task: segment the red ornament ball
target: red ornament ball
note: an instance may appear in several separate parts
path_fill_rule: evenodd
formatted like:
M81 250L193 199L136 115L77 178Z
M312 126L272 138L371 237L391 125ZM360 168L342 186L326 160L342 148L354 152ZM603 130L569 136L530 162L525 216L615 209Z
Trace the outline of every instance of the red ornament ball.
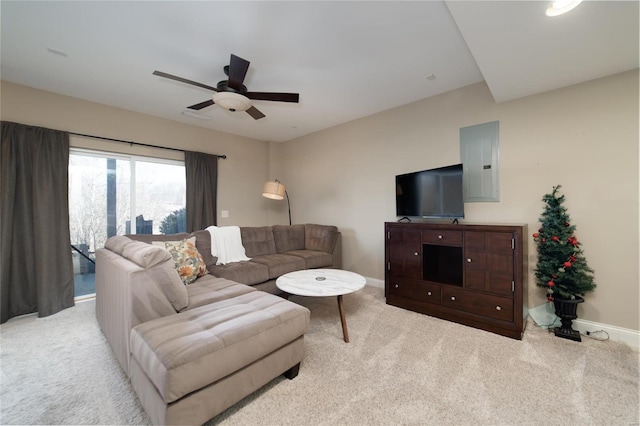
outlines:
M554 235L552 238L552 240L557 242L559 241L559 237Z
M547 285L550 287L553 287L555 284L553 280L549 280L551 281L548 281Z
M564 263L564 267L567 268L571 267L572 263L571 265L571 262L567 261L565 262Z

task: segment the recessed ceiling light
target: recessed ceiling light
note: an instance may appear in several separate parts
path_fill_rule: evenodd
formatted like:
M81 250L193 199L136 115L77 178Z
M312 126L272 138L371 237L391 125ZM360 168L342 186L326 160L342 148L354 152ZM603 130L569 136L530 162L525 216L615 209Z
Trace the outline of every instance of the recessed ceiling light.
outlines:
M205 114L203 114L193 110L187 109L188 110L184 110L181 114L189 117L204 120L211 120L212 116Z
M555 0L546 10L546 15L552 17L561 15L570 11L579 5L583 0Z
M68 55L67 53L60 50L55 49L48 47L47 46L47 51L51 53L59 56L68 57Z

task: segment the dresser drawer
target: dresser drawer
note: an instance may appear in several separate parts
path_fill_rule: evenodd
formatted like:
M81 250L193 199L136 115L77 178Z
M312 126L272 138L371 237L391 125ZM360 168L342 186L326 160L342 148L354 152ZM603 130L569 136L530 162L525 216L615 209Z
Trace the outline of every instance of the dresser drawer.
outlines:
M508 298L485 294L447 286L443 286L442 291L442 305L454 309L504 321L513 322L513 298Z
M422 230L422 243L425 244L449 245L452 246L462 246L462 231L438 230Z
M389 292L394 295L420 301L436 304L440 304L441 290L441 286L416 280L405 279L389 278Z

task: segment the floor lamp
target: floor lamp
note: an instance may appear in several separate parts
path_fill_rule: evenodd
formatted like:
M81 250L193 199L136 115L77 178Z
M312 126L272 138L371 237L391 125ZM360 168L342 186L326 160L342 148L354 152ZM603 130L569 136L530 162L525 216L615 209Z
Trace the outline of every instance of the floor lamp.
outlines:
M264 183L262 196L266 198L277 200L282 200L286 195L288 206L289 222L290 226L292 224L290 202L288 194L285 185L276 179L275 181L269 181Z

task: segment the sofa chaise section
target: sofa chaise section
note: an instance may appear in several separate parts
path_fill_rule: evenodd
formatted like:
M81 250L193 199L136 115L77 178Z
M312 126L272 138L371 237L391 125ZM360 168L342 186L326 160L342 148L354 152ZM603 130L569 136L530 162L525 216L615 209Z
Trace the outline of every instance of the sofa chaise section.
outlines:
M206 274L187 286L181 280L171 253L167 249L118 235L107 240L105 247L96 251L96 315L98 322L123 370L131 380L143 406L155 424L201 424L284 372L290 379L296 375L303 356L303 336L309 325L309 310L275 295L257 291L254 287Z
M275 365L276 376L292 369L297 370L300 361L291 367L291 360L301 360L303 353L303 335L309 324L308 311L277 296L259 291L255 291L174 315L161 318L138 325L131 332L132 368L132 383L138 395L142 395L141 402L156 424L201 424L263 385L273 378L273 374L253 376L250 381L239 380L239 384L232 386L218 386L232 376L256 363L262 365L268 362ZM186 397L190 400L185 410L183 401ZM192 400L201 401L194 408Z
M252 287L228 280L206 275L188 286L184 285L176 272L174 260L168 251L145 243L131 240L122 236L108 238L104 248L96 250L96 315L98 323L110 344L125 373L129 374L130 351L129 342L131 330L139 324L218 301L255 291Z

